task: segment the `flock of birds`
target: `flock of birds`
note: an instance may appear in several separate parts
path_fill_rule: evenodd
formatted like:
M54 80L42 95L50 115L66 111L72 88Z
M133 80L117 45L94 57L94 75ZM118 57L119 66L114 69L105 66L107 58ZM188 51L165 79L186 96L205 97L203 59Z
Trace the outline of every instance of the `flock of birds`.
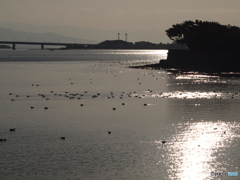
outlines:
M12 128L8 130L11 132L15 132L16 130L16 128ZM8 140L4 138L5 139L0 139L0 142L5 142ZM62 140L66 140L66 137L63 136L59 138ZM164 140L163 139L162 144L165 144L166 142L166 140ZM107 132L109 135L113 133L110 131Z
M17 129L14 128L9 129L10 132L13 132ZM3 138L2 139L1 137L0 142L7 141L7 139Z
M146 90L142 92L140 92L132 91L134 92L121 92L116 93L112 92L108 93L94 93L94 94L88 91L86 91L79 93L80 92L75 93L66 91L61 93L53 91L49 91L51 92L46 94L24 95L19 95L11 93L9 93L10 98L11 102L20 100L23 98L39 98L44 99L47 101L58 98L66 98L72 100L79 100L89 98L107 98L109 99L114 98L118 98L122 99L127 97L128 98L147 98L151 97L170 98L185 98L183 99L189 98L189 95L184 92L159 92L149 89ZM106 67L99 65L100 66L95 65L92 67L88 67L88 69L84 69L87 73L92 72L90 73L95 73L101 71L105 71L105 73L109 73L113 74L115 73L114 77L118 77L119 76L115 74L120 72L115 71L107 69L103 69ZM165 75L157 75L151 72L147 72L149 73L142 73L142 75L146 76L150 75L151 76L157 80L166 78ZM208 94L210 98L217 98L221 99L222 97L223 96L219 95L219 92L215 92L215 94L210 94L213 92L206 92L207 96ZM232 98L239 97L240 93L234 93L236 94L229 93L225 93L225 97ZM201 94L202 93L196 92L193 98L202 98ZM137 84L142 85L142 82L140 82L140 78L137 78ZM43 107L42 107L45 111L49 109L48 105ZM30 110L31 109L39 108L40 107L34 106L30 106ZM116 107L112 107L112 110L115 111L118 109ZM59 138L66 141L66 137L61 137ZM147 106L151 104L143 103L143 106ZM32 86L41 86L38 84L32 84ZM78 104L82 107L85 104L83 103ZM9 130L12 132L15 131L15 128ZM71 85L75 84L69 79ZM125 105L127 104L123 101L121 105ZM0 139L0 141L8 141L5 139ZM161 141L164 145L167 141ZM113 132L109 131L106 133L110 134ZM92 84L92 79L90 79L90 84Z
M111 92L108 94L102 94L100 93L92 94L87 91L85 91L82 93L70 93L66 91L63 93L54 93L54 91L50 91L50 93L48 94L27 95L14 95L13 93L9 93L9 96L11 96L11 101L19 101L24 98L34 98L39 97L46 100L47 101L61 97L66 98L71 100L76 99L74 100L79 100L88 98L92 98L92 99L101 97L102 98L108 98L106 99L117 98L122 99L125 97L144 98L148 96L153 96L148 94L153 92L153 91L149 89L148 90L144 92L147 94L143 94L135 92L130 92L126 94L125 92L121 92L120 94L117 94L113 92ZM30 106L30 109L34 109L36 107L34 106ZM42 108L46 110L50 108L45 106L45 107ZM125 105L128 103L122 102L121 105ZM142 105L146 106L150 104L145 103ZM80 102L80 106L84 106L84 104ZM111 109L116 110L115 106Z
M4 138L2 138L1 137L0 142L6 142L8 140ZM10 128L9 131L11 132L15 132L16 130L16 128ZM60 139L65 140L67 138L65 137L60 137Z
M5 138L0 138L0 142L5 142L8 140ZM11 132L15 132L16 130L16 128L10 128L9 131ZM59 138L62 140L66 140L66 137L63 136ZM106 132L110 135L112 132L110 131Z
M132 92L127 93L123 92L117 93L111 92L107 94L100 93L96 93L92 94L88 91L85 91L81 93L71 93L67 91L66 91L62 93L57 93L54 91L50 91L50 93L44 94L27 95L23 95L11 93L9 93L10 98L12 102L16 101L20 101L27 98L27 99L34 98L39 98L43 99L47 101L52 100L58 98L66 98L72 100L79 100L89 98L95 99L96 98L103 98L112 99L117 98L122 99L127 97L130 98L132 97L137 98L144 98L145 96L146 95L141 95L134 91ZM148 93L152 93L154 91L149 89L144 92ZM30 106L30 109L40 108L38 106ZM8 130L11 132L15 132L17 130L14 128ZM45 109L43 110L47 110L50 108L46 106L45 106L41 108ZM62 140L66 140L66 137L63 136L59 138ZM124 106L128 104L126 102L122 102L121 105ZM0 142L3 142L8 140L4 138L5 139L0 139ZM117 110L116 106L111 109L114 111L116 111ZM151 104L144 103L143 106L147 106ZM109 131L106 133L110 135L113 133L110 131ZM38 84L36 85L32 84L32 86L41 86ZM80 102L80 106L84 106L84 104ZM167 141L162 141L163 144L167 143L165 142Z

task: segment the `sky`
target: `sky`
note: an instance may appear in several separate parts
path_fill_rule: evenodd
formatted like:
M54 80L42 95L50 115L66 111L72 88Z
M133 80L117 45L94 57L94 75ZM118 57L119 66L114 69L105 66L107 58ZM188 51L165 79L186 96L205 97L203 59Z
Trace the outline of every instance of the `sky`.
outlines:
M0 0L0 23L5 22L9 22L26 23L41 26L72 26L92 28L103 30L109 30L122 29L126 31L130 31L139 30L143 31L152 30L158 30L163 32L174 24L182 22L186 20L198 20L216 21L222 24L227 24L240 26L240 0Z

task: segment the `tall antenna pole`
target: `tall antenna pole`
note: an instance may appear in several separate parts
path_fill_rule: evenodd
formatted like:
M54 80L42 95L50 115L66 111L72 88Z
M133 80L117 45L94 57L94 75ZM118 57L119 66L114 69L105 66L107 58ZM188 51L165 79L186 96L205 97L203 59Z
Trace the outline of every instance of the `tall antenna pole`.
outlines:
M120 33L118 33L118 40L120 40Z
M128 36L127 32L125 35L126 37L126 43L127 41L127 34Z

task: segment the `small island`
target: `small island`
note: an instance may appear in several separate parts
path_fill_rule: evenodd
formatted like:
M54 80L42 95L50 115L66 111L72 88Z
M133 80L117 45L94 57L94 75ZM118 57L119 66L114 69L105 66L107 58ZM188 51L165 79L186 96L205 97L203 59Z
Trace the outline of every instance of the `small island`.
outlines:
M197 20L195 21L186 21L180 24L176 24L167 30L166 29L167 36L177 44L185 45L188 48L184 50L174 49L169 49L167 60L160 60L159 64L147 65L140 68L170 69L174 69L182 71L191 71L214 72L240 72L240 28L236 26L226 25L222 25L216 22L201 21Z

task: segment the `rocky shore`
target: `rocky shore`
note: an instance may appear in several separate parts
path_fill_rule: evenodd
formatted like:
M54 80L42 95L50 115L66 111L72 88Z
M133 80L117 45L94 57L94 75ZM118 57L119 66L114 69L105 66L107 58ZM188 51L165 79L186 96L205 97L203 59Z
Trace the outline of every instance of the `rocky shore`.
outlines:
M207 51L202 51L180 50L169 50L167 59L165 60L160 60L160 62L156 64L153 64L141 66L135 66L131 68L133 68L164 69L170 70L187 71L213 72L240 72L240 52L230 51L220 52L213 51L211 52Z

